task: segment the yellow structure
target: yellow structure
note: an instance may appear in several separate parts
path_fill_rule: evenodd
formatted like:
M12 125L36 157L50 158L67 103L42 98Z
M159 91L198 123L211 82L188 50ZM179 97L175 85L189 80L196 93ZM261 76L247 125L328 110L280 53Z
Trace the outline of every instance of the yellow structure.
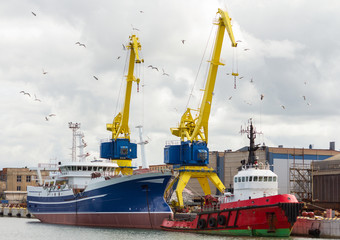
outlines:
M114 119L112 124L106 124L107 130L112 132L112 139L116 140L119 138L126 139L130 140L130 130L128 124L129 119L130 103L131 97L132 83L135 82L139 85L140 79L134 77L134 71L135 63L140 64L145 61L139 57L139 52L141 49L141 45L136 35L131 35L129 44L126 47L126 49L130 49L130 55L128 73L126 77L126 89L124 103L122 111L118 113ZM116 169L117 173L121 172L124 175L128 175L132 174L133 170L132 169L131 160L124 160L116 159L112 161L114 161L121 167Z
M192 109L188 108L181 118L181 122L177 128L171 128L171 133L176 136L180 137L182 142L186 139L191 142L196 141L202 141L208 144L208 124L211 108L212 99L218 67L220 65L225 65L220 62L220 57L222 46L225 30L227 31L233 47L238 47L232 31L231 20L227 12L220 9L218 9L218 13L220 16L217 22L215 23L218 27L212 58L210 62L210 66L203 97L197 118L193 118L191 112ZM222 192L224 192L225 187L213 169L206 166L181 166L178 170L178 174L168 187L166 190L165 196L167 195L169 190L177 183L175 191L177 196L177 205L181 207L184 205L182 193L190 178L196 178L199 182L206 196L207 195L212 194L208 183L208 179ZM233 73L233 76L237 76L237 73Z

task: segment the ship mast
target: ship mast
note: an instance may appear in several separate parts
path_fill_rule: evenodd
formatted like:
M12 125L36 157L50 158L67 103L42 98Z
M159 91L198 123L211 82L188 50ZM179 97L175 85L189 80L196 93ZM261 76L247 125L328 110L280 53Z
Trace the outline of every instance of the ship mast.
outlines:
M242 129L241 127L241 134L243 133L247 133L247 136L250 141L250 144L248 150L249 152L247 165L252 165L257 163L257 161L255 153L256 151L259 147L260 146L256 145L255 144L256 133L261 134L261 132L257 132L252 123L252 118L250 118L248 122L249 126L247 126L247 129Z

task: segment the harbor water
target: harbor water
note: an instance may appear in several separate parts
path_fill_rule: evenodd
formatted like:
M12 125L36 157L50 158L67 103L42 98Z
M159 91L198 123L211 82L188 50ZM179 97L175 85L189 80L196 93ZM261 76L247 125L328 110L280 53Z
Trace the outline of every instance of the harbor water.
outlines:
M226 239L235 240L239 239L243 240L254 239L260 239L267 240L270 238L248 237L237 237L215 236L187 233L169 232L158 230L125 229L100 228L84 227L60 225L49 224L45 224L36 219L27 218L5 217L0 217L0 239L13 240L18 240L22 239L29 240L59 240L63 239L82 240L92 240L96 239L105 240L116 240L120 239L129 240L159 239L164 240L182 240L180 239L193 240L203 239L205 240ZM290 237L288 238L274 238L277 239L290 239L294 240L303 239L305 240L313 238Z

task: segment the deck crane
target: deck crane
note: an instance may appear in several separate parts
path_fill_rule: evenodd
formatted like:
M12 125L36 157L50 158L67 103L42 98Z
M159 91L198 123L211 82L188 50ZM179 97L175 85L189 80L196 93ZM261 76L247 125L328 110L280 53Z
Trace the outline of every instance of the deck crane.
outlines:
M115 161L116 161L119 166L116 170L119 174L120 171L123 175L130 175L133 171L131 162L133 158L137 158L137 144L130 142L130 130L128 124L129 118L130 104L132 85L134 81L139 85L140 79L134 76L134 71L135 63L139 64L145 61L139 57L139 52L141 49L141 45L136 35L130 36L130 41L126 48L130 50L130 55L128 73L126 77L126 87L124 103L122 110L116 115L112 123L106 125L107 130L112 132L112 138L109 142L105 142L101 143L101 157Z
M207 146L208 140L208 122L210 114L213 94L218 67L225 64L220 62L220 57L225 29L227 30L233 47L237 47L232 30L231 21L227 12L218 8L219 20L214 24L218 25L212 58L210 62L209 72L206 82L203 98L198 112L198 116L194 119L191 113L192 109L188 108L182 116L178 127L169 129L173 135L181 138L181 145L166 145L164 149L164 161L166 164L179 165L178 174L166 189L165 198L169 197L171 191L175 190L177 197L177 207L184 207L182 192L191 178L196 178L200 184L205 195L211 195L210 185L209 187L208 179L215 185L220 192L224 192L225 187L217 175L213 168L208 168L209 160L209 150Z

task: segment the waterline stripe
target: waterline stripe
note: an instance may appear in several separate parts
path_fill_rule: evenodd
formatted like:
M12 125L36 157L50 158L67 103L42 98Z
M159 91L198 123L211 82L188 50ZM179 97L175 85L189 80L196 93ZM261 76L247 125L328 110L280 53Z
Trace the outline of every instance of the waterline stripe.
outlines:
M102 194L104 195L99 195L85 198L74 200L59 202L45 202L31 201L27 202L30 204L43 204L47 205L58 204L67 204L77 202L93 199L98 198L104 197L108 194Z

